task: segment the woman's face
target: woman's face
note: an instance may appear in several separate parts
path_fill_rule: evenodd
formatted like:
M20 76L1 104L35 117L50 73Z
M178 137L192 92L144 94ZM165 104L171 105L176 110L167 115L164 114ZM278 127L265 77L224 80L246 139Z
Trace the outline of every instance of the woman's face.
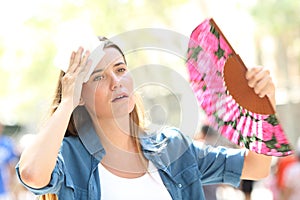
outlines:
M123 116L129 114L133 110L135 103L133 96L133 82L132 78L128 72L127 66L122 55L116 48L111 47L104 49L105 55L101 60L94 70L89 79L88 82L83 85L82 93L82 97L86 106L87 110L99 118L114 118Z

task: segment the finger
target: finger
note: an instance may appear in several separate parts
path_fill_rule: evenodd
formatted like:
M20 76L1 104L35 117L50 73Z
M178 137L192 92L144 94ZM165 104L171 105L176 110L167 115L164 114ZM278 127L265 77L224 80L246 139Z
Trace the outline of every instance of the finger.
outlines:
M269 77L270 73L268 70L262 70L252 75L253 76L249 79L248 80L248 85L253 88L256 87L257 84L266 77Z
M74 50L71 54L69 65L69 69L70 67L73 63L75 58L75 53Z
M83 73L82 71L83 76L82 74L83 82L86 83L89 79L91 74L91 70L94 70L90 68L94 67L92 65L93 61L89 59L86 61L86 68L85 66Z
M83 73L84 77L86 77L88 73L89 72L92 65L92 61L91 60L87 60L86 65L82 73Z
M87 67L87 61L89 57L90 53L89 51L86 51L82 57L79 65L81 65L75 69L74 73L79 73L84 71Z
M83 49L82 47L79 47L75 54L75 56L73 62L68 71L68 72L73 73L77 68L80 64L80 62L82 57Z
M81 72L78 74L78 78L83 82L81 83L86 83L89 79L88 75L92 65L92 61L91 60L87 60L86 64L82 68Z
M88 51L86 51L84 56L82 60L82 62L80 68L79 67L77 73L79 73L78 77L80 77L78 78L84 82L84 83L88 81L89 77L87 77L91 69L92 65L92 60L89 59L90 52Z
M259 95L261 97L263 97L269 93L267 92L270 92L272 85L271 77L269 76L264 77L261 81L260 79L259 83L258 81L254 89L255 93Z
M81 65L85 66L87 62L90 55L90 52L91 51L87 50L84 55L82 59Z
M250 80L251 79L256 75L254 74L256 74L264 69L263 68L262 66L257 66L252 68L251 68L247 70L246 75L246 79Z
M273 83L269 84L271 83L267 84L264 88L261 89L259 94L258 94L260 97L269 96L269 97L274 95L275 91L275 87Z
M69 72L70 69L73 64L75 56L75 52L73 51L72 51L69 62L69 65L66 71L62 70L66 73Z

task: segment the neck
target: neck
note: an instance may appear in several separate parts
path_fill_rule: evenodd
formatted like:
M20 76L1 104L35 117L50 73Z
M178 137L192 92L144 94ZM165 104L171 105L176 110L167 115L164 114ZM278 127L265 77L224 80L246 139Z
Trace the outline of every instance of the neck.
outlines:
M98 136L99 136L104 147L106 146L107 147L112 146L121 150L129 151L130 152L135 151L135 147L134 142L135 138L131 136L129 125L129 116L126 116L121 118L107 119L99 119L93 120Z
M111 169L121 176L125 176L134 174L134 176L138 174L138 176L144 173L147 169L147 161L139 151L134 137L131 135L129 125L129 116L116 119L100 119L94 120L96 131L106 152L106 153L102 161L101 160L102 164Z

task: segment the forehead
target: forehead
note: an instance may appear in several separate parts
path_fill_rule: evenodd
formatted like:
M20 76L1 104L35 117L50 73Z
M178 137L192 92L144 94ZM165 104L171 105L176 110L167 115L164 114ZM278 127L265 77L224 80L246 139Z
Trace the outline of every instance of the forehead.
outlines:
M96 69L104 69L116 63L120 62L124 62L124 59L122 55L116 48L110 47L104 49L105 54L103 58L100 61L96 67Z

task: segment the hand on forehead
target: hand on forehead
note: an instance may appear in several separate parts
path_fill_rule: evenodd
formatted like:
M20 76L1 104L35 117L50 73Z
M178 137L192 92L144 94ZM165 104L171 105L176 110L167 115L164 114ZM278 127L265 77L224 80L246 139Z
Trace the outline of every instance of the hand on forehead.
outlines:
M103 47L104 49L104 42L100 42L100 43L91 53L88 59L88 60L92 61L92 63L89 71L86 76L84 80L84 82L87 82L89 79L92 73L96 67L103 57L104 57L105 53Z
M104 49L104 55L100 61L96 66L94 69L95 72L95 69L101 69L106 70L108 67L113 66L117 63L125 63L124 59L122 55L116 48L110 47Z

